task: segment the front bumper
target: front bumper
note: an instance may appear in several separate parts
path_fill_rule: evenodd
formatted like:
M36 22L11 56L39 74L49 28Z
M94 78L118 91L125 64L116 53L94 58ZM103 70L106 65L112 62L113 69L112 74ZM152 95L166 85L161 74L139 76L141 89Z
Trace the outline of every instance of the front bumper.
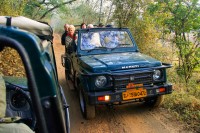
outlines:
M124 102L133 101L140 99L141 99L141 98L137 98L129 100L123 100L122 93L126 91L127 90L117 90L115 91L110 91L96 92L92 92L86 93L87 98L88 96L89 104L94 105L103 104L107 104L118 103ZM144 87L147 91L147 96L143 98L153 97L159 95L171 94L172 92L172 85L170 84L163 84L165 85L161 85L157 86L158 85L150 86L146 86L148 87L144 86ZM98 101L98 97L101 96L106 96L104 95L108 95L110 96L110 100L108 101ZM165 91L163 92L157 92L156 90L160 88L165 88Z

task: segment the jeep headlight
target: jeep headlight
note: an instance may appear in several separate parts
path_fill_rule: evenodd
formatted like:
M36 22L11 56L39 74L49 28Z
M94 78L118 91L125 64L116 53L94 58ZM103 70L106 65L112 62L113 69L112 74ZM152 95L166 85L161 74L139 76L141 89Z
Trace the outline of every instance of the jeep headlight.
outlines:
M105 86L107 82L107 78L104 76L97 76L95 80L95 83L96 87L100 88Z
M162 75L162 74L161 70L154 70L153 77L154 82L155 81L160 79Z

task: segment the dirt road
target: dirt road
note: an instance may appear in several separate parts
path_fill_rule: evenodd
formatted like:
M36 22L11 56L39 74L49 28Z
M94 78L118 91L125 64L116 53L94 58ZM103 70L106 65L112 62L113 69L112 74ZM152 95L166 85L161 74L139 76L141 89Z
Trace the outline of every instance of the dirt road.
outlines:
M96 115L95 119L91 120L85 120L82 116L80 111L78 97L76 91L72 90L73 86L65 80L65 76L64 69L61 64L61 56L64 52L64 47L60 43L60 36L55 34L54 39L54 48L55 52L58 71L59 81L64 90L67 100L70 106L70 115L71 129L71 133L185 133L192 132L184 130L185 126L178 121L170 114L166 110L162 108L156 109L151 109L146 107L142 104L137 103L117 106L115 106L112 110L104 106L98 106L96 109Z

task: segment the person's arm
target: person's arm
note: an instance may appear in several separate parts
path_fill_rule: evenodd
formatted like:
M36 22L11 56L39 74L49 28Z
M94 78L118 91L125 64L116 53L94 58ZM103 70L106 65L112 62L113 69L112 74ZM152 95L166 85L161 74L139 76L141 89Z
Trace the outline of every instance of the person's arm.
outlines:
M65 44L66 52L69 54L71 54L72 50L71 48L71 44L73 40L71 37L67 36L65 38Z
M26 124L20 123L1 123L0 126L0 133L36 133L30 129Z
M61 40L61 44L64 45L65 45L66 32L62 34Z
M65 38L65 44L66 48L70 45L73 39L71 37L67 36Z

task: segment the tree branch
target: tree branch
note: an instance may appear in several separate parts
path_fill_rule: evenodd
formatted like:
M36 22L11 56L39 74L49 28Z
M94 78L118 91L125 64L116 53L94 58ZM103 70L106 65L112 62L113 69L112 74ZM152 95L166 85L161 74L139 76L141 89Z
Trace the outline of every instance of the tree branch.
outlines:
M60 7L61 6L72 3L73 2L77 0L72 0L70 1L64 2L59 4L48 10L39 18L42 19L45 17L46 17L47 14L55 9Z

